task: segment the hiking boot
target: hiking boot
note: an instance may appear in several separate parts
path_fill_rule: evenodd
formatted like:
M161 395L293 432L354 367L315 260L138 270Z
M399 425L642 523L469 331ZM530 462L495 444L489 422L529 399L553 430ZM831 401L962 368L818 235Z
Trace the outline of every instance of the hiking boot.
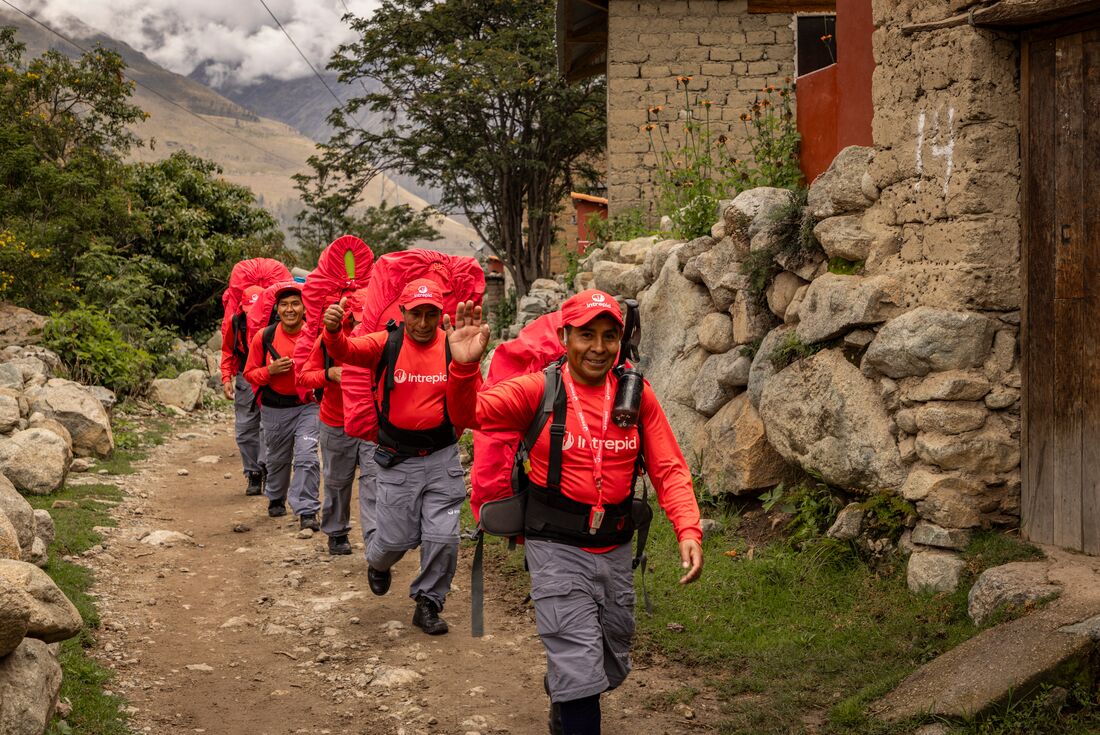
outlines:
M245 491L246 496L256 496L261 495L263 490L262 479L262 474L259 472L247 472L248 484Z
M278 517L285 516L287 512L286 508L285 501L281 500L269 500L268 515L273 518Z
M367 572L369 586L373 594L380 596L384 595L388 592L391 583L392 575L390 570L380 571L368 565L368 574Z
M320 531L320 526L315 514L304 514L299 517L300 530L309 529L315 532Z
M353 552L347 535L341 535L339 536L331 536L328 540L328 551L330 555L349 555Z
M411 622L429 635L442 635L449 631L448 625L439 615L440 609L435 602L424 596L418 596L416 600L416 608Z

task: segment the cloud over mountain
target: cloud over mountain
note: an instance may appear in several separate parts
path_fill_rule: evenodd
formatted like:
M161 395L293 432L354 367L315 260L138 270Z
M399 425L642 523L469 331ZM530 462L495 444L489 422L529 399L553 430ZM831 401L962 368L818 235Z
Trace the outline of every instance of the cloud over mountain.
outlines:
M216 86L244 86L266 77L281 80L297 79L312 73L258 0L43 0L16 0L18 5L55 27L64 28L74 18L138 49L155 62L185 76L202 64L206 78ZM375 9L379 0L264 0L315 67L322 70L335 48L355 35L340 18L348 11L365 16Z

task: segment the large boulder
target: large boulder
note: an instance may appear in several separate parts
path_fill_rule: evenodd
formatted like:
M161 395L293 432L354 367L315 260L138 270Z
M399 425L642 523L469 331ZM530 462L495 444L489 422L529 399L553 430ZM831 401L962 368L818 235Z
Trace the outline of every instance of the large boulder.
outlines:
M5 515L14 527L20 548L24 553L29 553L36 535L35 512L32 507L16 489L9 479L0 473L0 514Z
M0 360L7 362L29 357L35 358L42 363L51 374L61 368L62 363L59 356L51 350L40 345L11 345L0 350Z
M749 222L747 234L751 237L771 225L777 211L791 202L792 192L788 189L773 187L758 187L741 192L732 201L719 203L719 209L726 223L726 233L730 232L730 217L726 213L730 206L740 214L739 219Z
M770 331L774 324L774 318L765 305L747 290L740 290L735 293L733 302L729 309L732 322L733 340L739 344L748 344L760 340Z
M803 343L810 344L835 338L855 328L885 322L897 313L899 294L898 284L891 278L884 276L867 277L826 273L812 282L801 303L796 333Z
M814 228L814 234L828 257L832 258L836 257L851 261L866 261L874 238L862 226L862 215L843 215L822 220Z
M1007 607L1021 607L1058 596L1063 591L1061 586L1051 583L1048 577L1048 564L1040 562L1013 562L984 570L968 594L968 614L976 625L982 625L996 612Z
M77 635L83 626L81 617L76 608L45 572L32 564L16 560L0 559L0 586L22 592L31 612L26 635L50 643L62 641Z
M187 411L191 411L201 404L202 393L206 378L205 371L196 369L183 372L177 378L169 379L153 379L150 393L152 400L164 405L174 406Z
M689 265L693 264L698 271L701 280L709 290L715 309L719 311L726 311L733 304L736 293L749 286L749 278L741 272L741 262L748 251L747 243L742 240L730 237L726 237L713 247L695 258ZM689 275L689 268L685 266L685 276Z
M23 414L21 408L21 393L11 389L0 388L0 434L5 434L18 427Z
M1011 471L1020 464L1019 441L1013 439L1008 428L999 417L991 416L982 429L960 434L948 434L936 432L922 432L917 435L915 449L922 460L945 470L966 470L983 475Z
M710 353L719 354L729 351L734 345L734 337L732 324L729 316L722 313L712 313L704 317L697 327L698 339L700 345Z
M647 286L644 266L640 266L609 261L602 261L594 267L595 287L612 295L624 298L635 298L639 292Z
M19 491L31 494L47 494L56 490L62 485L72 460L72 453L65 441L55 433L43 428L33 428L18 432L7 438L0 438L0 473L4 474Z
M710 355L699 371L692 386L692 391L695 409L704 416L713 417L734 395L737 388L721 381L719 369L724 363L724 355Z
M960 370L951 370L930 375L907 390L907 398L912 401L975 401L983 399L992 389L991 382L980 373Z
M71 436L69 432L61 423L54 419L47 418L42 414L38 412L33 412L28 420L28 428L40 428L52 432L62 439L71 452L73 444Z
M40 357L26 356L8 360L6 364L14 367L21 371L24 388L44 385L50 378L52 374L51 368Z
M113 408L117 403L117 396L113 391L103 386L94 385L92 386L85 386L85 389L100 402L106 412L110 413Z
M56 530L54 522L49 512L44 509L36 509L33 511L34 533L34 537L40 540L47 546L55 540L56 534Z
M760 412L770 441L787 460L839 487L869 491L895 490L906 480L898 448L892 433L890 421L875 383L865 377L847 361L839 350L826 350L782 370L766 381L760 403Z
M623 242L619 249L618 260L623 263L627 263L637 265L643 265L646 261L648 253L658 242L658 238L654 236L646 236Z
M33 345L41 342L41 333L47 322L47 318L21 307L8 303L0 303L0 347L5 347L11 345Z
M907 570L907 582L910 590L917 593L952 593L958 587L961 572L965 566L965 561L953 553L935 550L914 552L910 557Z
M658 276L664 264L668 259L674 247L682 244L682 241L674 240L662 240L658 242L646 252L644 267L644 272L647 283L652 283Z
M48 645L38 640L27 638L9 655L0 659L0 731L6 735L43 735L50 723L62 680L62 670L57 660L51 652Z
M780 454L769 444L762 419L743 392L724 406L705 426L704 440L698 448L702 463L702 472L710 492L724 492L736 495L776 485L790 476L790 469Z
M792 331L793 327L779 326L768 333L761 342L752 360L748 377L747 392L753 405L758 408L760 400L766 380L777 372L771 356Z
M31 611L30 605L24 594L19 590L12 588L0 587L0 660L15 650L26 635L30 623Z
M5 362L0 364L0 389L11 389L17 391L22 391L24 387L23 372L18 365Z
M874 154L874 149L870 147L850 146L841 151L834 159L826 171L816 178L809 189L807 202L813 216L820 220L846 213L860 211L870 206L874 201L864 192L863 177L867 172Z
M911 376L924 376L930 372L966 369L981 365L989 354L996 329L995 321L978 313L953 311L928 307L919 307L887 322L880 330L868 348L863 360L863 366L895 379Z
M742 353L741 349L735 349L721 355L712 356L704 365L703 371L713 370L717 377L718 381L722 386L730 388L742 388L748 385L752 361L750 357Z
M798 291L808 283L795 274L788 271L783 271L776 276L766 290L766 298L768 307L774 315L781 319L784 318Z
M100 400L82 385L72 381L54 378L48 381L46 385L28 392L32 411L41 413L48 419L54 419L64 426L71 436L73 455L84 457L90 456L105 457L110 455L114 447L114 439L109 417Z
M0 559L22 560L22 553L17 532L14 526L4 513L0 511Z

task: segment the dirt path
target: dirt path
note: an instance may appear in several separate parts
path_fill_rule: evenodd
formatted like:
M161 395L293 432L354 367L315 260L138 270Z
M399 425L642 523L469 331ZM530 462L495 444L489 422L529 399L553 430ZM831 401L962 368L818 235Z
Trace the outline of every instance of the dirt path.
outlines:
M522 597L487 574L486 625L489 635L477 640L469 636L469 552L464 550L454 592L444 613L452 633L432 639L410 625L411 603L405 593L416 563L415 553L396 566L392 592L381 599L370 595L360 545L353 556L329 557L322 534L308 540L296 539L297 525L291 518L267 519L264 499L244 497L229 417L217 414L200 425L183 430L139 465L138 474L116 478L128 496L115 510L119 525L83 560L97 572L96 592L103 622L95 654L119 673L111 686L131 703L135 732L273 735L284 733L388 735L546 732L547 699L542 688L544 661L530 610L522 606ZM604 733L618 735L709 732L718 715L717 703L706 693L690 705L655 710L647 705L687 684L707 690L684 669L664 665L636 671L619 691L605 698ZM154 529L184 532L194 539L158 547L140 539ZM235 533L234 524L245 524L251 530Z

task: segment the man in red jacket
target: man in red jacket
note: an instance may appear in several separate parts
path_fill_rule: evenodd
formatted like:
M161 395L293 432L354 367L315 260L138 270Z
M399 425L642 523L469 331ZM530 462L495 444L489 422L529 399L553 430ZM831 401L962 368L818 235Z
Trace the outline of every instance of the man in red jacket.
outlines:
M547 653L546 687L551 697L551 729L568 735L597 735L600 731L600 694L621 684L630 670L629 647L634 629L630 504L636 464L640 450L661 506L675 527L686 585L698 578L703 565L700 518L689 471L665 415L648 383L642 389L637 428L622 428L610 420L618 379L612 370L621 346L623 319L616 301L606 293L590 289L568 299L561 307L566 358L560 369L561 390L565 393L564 430L555 440L549 421L531 449L525 538L537 627ZM542 405L546 376L541 372L507 380L478 392L481 382L480 361L488 342L488 326L481 323L480 310L469 303L460 306L450 340L453 359L447 390L448 407L457 422L485 431L526 432Z
M288 497L292 511L298 516L301 529L320 530L316 516L319 510L318 405L314 402L301 399L297 389L292 354L305 322L305 309L299 287L293 286L282 289L276 296L279 321L254 335L251 342L245 377L252 385L260 386L258 393L266 451L267 473L265 493L269 501L268 516L273 517L285 516ZM265 346L265 335L270 330L270 349Z
M247 317L263 290L261 286L250 286L244 290L238 312L231 321L227 329L223 329L221 368L223 392L226 398L234 402L236 442L241 456L243 469L248 482L245 494L251 496L260 495L263 489L264 449L259 409L252 388L243 375L248 356Z
M349 541L351 493L355 472L359 468L359 506L362 537L367 548L376 528L375 517L377 466L374 460L375 443L350 436L344 430L343 398L341 389L342 363L331 358L323 344L323 335L318 335L316 342L297 380L300 386L310 389L324 389L320 407L320 442L323 470L324 492L321 529L328 537L328 552L333 555L348 555L353 552ZM356 309L349 305L342 329L349 335L355 326L354 314Z
M333 304L325 313L324 343L331 357L346 364L372 368L378 383L375 393L379 422L378 449L374 455L378 465L376 517L377 528L367 550L369 587L380 596L389 590L392 568L407 551L420 546L420 572L410 585L410 596L417 602L412 623L432 636L447 633L448 625L440 616L457 567L460 509L466 495L463 470L458 457L457 438L463 430L452 425L445 400L448 371L447 337L440 328L443 301L440 286L431 279L419 279L407 284L400 301L403 324L391 333L386 331L349 339L340 328L344 314L342 304Z

